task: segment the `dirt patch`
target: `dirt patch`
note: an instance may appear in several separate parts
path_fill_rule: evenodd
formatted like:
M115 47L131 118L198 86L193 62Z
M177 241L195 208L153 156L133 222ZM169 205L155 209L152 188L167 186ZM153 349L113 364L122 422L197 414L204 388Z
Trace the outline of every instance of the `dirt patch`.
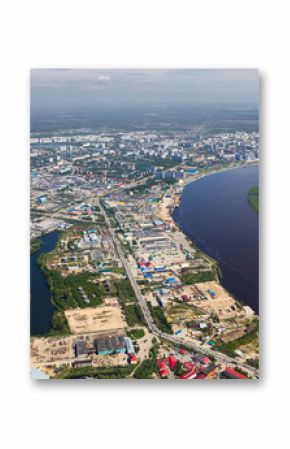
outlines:
M224 289L218 282L214 281L207 282L199 283L196 284L198 288L202 293L205 299L195 301L197 306L198 305L209 313L213 313L217 315L220 320L245 316L246 314L245 310L241 307L239 305L229 292Z
M105 333L113 331L115 332L126 329L126 323L121 309L119 305L105 305L91 308L67 310L65 313L70 329L73 334L91 333Z

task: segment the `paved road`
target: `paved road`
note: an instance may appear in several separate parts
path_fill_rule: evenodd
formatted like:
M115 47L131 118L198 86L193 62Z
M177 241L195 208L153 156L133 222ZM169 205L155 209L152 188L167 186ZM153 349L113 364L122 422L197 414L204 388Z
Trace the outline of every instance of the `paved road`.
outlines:
M101 204L99 202L99 206L103 214L110 233L119 257L122 262L135 293L137 299L143 312L149 330L155 335L173 343L179 345L185 345L193 350L208 356L215 357L217 361L228 364L232 364L236 365L238 363L235 359L213 350L198 346L191 341L182 337L165 333L158 329L153 320L148 306L142 294L139 286L137 283L122 249L119 241L115 234L114 229L112 228L110 220ZM243 367L255 374L255 370L251 367L245 364L238 364Z

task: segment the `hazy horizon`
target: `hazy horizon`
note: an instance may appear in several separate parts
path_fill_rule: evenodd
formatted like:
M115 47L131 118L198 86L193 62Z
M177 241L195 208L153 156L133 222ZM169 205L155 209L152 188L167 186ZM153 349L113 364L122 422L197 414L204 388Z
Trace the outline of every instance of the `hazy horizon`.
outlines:
M224 107L237 106L250 106L258 108L259 98L259 72L255 69L31 69L31 112L35 111L89 109L95 108L99 106L116 109L120 108L153 107L195 107L224 105Z

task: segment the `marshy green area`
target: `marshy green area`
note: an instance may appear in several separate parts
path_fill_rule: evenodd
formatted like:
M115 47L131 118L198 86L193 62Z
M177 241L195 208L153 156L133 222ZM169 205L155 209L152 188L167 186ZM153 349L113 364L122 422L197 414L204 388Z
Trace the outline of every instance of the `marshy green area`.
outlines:
M259 187L257 186L253 186L248 192L248 202L251 207L258 213L259 211Z

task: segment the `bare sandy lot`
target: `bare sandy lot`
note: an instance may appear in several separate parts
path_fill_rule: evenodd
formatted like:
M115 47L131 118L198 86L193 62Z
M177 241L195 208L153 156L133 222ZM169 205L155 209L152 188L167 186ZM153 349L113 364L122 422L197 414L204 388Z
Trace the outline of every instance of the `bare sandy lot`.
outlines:
M69 337L60 337L52 338L54 337L44 338L36 338L32 339L31 344L31 359L32 365L37 366L42 366L42 364L46 364L59 362L66 363L70 363L70 361L74 356L73 341L73 337L67 336Z
M159 203L158 208L157 215L160 220L168 222L173 222L173 220L171 216L171 208L173 207L174 203L172 199L173 198L168 198L164 197L162 201Z
M126 330L126 323L123 316L122 311L119 305L105 305L103 306L81 309L67 310L65 313L70 329L73 334L93 333L104 333L112 331Z
M124 366L128 365L128 355L126 354L115 354L113 355L105 355L107 356L93 355L93 357L92 366L96 368L101 367L123 366Z
M215 281L211 281L207 282L201 283L196 284L199 290L205 295L206 299L204 300L198 300L194 303L199 306L206 310L208 313L212 312L216 314L220 319L225 319L232 318L245 315L244 309L240 310L239 306L235 300L220 284ZM215 293L216 296L213 298L209 295L208 289Z

